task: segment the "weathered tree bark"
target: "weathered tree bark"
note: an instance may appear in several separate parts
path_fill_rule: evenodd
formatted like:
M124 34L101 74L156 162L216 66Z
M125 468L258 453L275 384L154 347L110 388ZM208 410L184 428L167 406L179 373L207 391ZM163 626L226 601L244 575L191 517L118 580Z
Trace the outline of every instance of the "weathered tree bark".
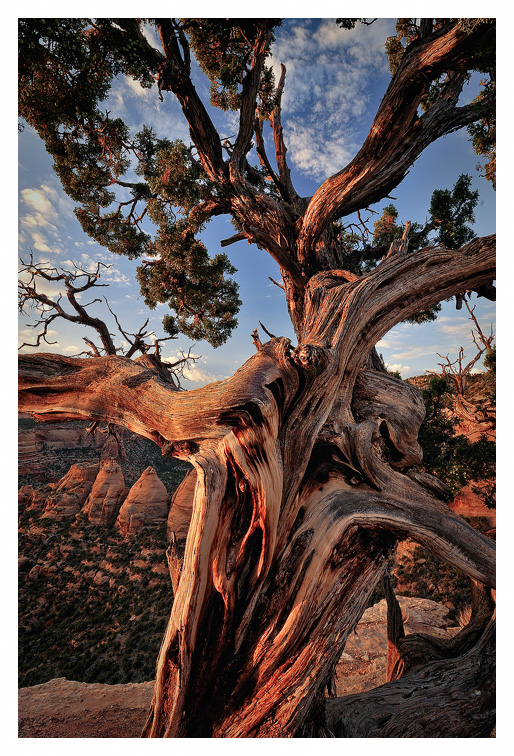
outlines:
M327 699L327 724L336 737L365 738L373 737L386 738L457 738L489 737L495 723L495 621L491 620L479 641L471 650L456 658L432 662L416 672L365 693L337 699Z
M337 726L347 737L355 737L344 712L326 729L324 693L350 632L360 619L375 585L383 576L398 538L411 537L482 584L494 586L494 543L470 527L437 498L439 482L415 469L423 457L416 436L425 410L418 391L372 367L370 356L374 343L396 323L456 291L474 289L493 278L495 237L474 240L457 252L438 248L385 259L371 275L359 278L338 269L314 275L306 285L301 338L295 350L284 337L268 340L231 378L194 391L177 392L149 368L116 356L81 360L50 355L20 356L20 408L37 418L58 420L84 418L114 422L154 440L166 454L189 460L197 474L190 526L184 556L170 552L170 565L176 587L173 609L159 655L154 698L144 733L146 737L314 737L328 734ZM456 665L454 690L463 691L478 663L472 656L444 663ZM435 687L439 661L422 679ZM489 660L489 634L476 653ZM380 737L393 737L393 723L382 726Z

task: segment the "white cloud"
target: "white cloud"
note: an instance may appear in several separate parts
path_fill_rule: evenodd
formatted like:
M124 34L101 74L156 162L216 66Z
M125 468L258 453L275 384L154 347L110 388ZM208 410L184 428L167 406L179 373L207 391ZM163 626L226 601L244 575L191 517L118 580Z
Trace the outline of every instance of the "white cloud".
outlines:
M125 78L125 82L128 87L131 91L136 97L142 97L149 100L150 92L152 91L147 88L142 87L139 81L127 76Z
M24 249L29 245L34 249L40 252L58 254L62 253L62 243L61 236L66 224L72 216L73 204L62 192L58 192L54 187L47 183L42 183L39 188L26 188L20 191L20 203L28 210L20 216L20 247Z
M185 379L200 386L216 381L221 379L221 378L199 367L198 364L195 363L183 369L183 374Z
M343 168L356 152L361 141L357 128L357 121L365 115L369 100L369 82L378 75L386 72L388 66L384 48L385 38L394 31L391 20L381 20L368 27L359 24L351 31L340 29L332 18L315 25L304 19L301 25L287 24L283 30L279 29L272 50L271 61L278 81L281 62L286 66L286 82L282 100L284 127L291 163L304 173L320 181ZM294 126L287 120L288 116L294 118Z
M181 139L188 144L190 139L188 126L186 120L176 99L169 93L164 93L164 101L160 101L156 85L150 88L142 88L138 82L128 77L124 77L117 80L109 95L109 105L111 117L118 117L131 122L133 135L142 128L143 124L153 128L160 137L166 137L170 139Z
M399 372L403 378L406 374L411 372L411 368L407 365L403 365L400 363L388 364L386 363L388 370L395 372Z
M69 345L69 346L64 347L62 351L67 354L75 354L79 353L84 350L73 345Z
M195 384L194 389L213 382L223 380L230 376L224 374L214 373L206 369L207 359L200 356L192 354L191 357L197 360L183 368L182 374L185 379L191 383ZM185 356L185 354L182 350L176 349L164 357L163 360L168 363L173 363Z
M41 185L40 189L34 189L28 188L21 191L22 202L30 208L41 214L50 214L55 215L55 210L48 195L52 196L52 200L56 200L57 192L46 185Z
M392 354L392 358L400 360L413 359L423 356L431 356L435 355L439 348L437 345L431 344L425 345L411 346L401 352L396 352Z
M155 30L155 27L144 24L143 23L142 30L143 35L149 44L157 50L162 51L162 48L160 44L160 41Z

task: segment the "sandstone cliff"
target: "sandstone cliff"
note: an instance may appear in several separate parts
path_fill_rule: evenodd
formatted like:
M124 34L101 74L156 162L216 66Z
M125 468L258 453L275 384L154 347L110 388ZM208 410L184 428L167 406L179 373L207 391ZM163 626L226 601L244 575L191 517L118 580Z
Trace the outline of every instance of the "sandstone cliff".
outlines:
M60 450L77 450L77 462L82 452L87 449L101 449L105 439L99 434L92 435L87 433L85 424L80 426L68 424L44 426L18 432L18 462L20 475L32 475L43 470L49 456Z
M93 525L107 525L112 523L118 514L120 507L127 495L128 491L125 487L124 477L121 467L115 460L108 459L101 462L98 474L91 489L90 493L83 507L82 512Z
M119 512L116 524L122 534L129 535L136 533L145 527L158 525L166 520L168 513L168 494L166 488L159 478L153 467L147 467L137 482L131 488Z

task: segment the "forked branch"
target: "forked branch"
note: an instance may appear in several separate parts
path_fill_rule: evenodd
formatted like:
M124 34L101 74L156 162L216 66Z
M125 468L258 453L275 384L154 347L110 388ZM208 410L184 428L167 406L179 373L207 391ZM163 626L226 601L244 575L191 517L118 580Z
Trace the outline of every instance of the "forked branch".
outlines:
M464 410L463 402L465 393L467 388L468 377L471 373L472 369L485 352L491 348L494 340L494 334L492 324L489 336L486 336L480 326L474 313L475 306L471 307L464 294L462 298L469 313L474 326L471 332L472 339L478 351L471 360L464 365L465 356L464 349L461 345L456 359L452 361L448 355L444 356L438 353L438 356L445 361L437 364L442 368L443 376L450 378L454 385L457 393L460 409ZM430 373L437 375L436 371L426 371Z
M384 198L404 177L408 169L427 146L437 139L480 118L481 111L478 103L458 107L456 103L464 79L458 71L463 68L467 57L489 41L495 29L488 24L481 25L470 35L461 32L456 24L451 24L423 38L408 48L385 94L365 143L355 158L343 169L325 181L312 197L305 213L298 243L299 261L308 263L327 224L335 218L342 217ZM449 74L444 94L425 114L418 116L417 110L426 91L427 82L442 76L445 72Z

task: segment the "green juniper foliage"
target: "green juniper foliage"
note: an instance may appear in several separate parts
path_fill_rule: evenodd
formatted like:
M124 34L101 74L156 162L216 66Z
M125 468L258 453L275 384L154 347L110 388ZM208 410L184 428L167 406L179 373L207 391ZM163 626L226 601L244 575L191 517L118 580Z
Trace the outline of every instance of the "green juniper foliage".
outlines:
M449 416L445 410L451 406L451 397L454 392L449 381L444 377L434 376L426 389L422 390L426 411L425 419L421 426L418 436L418 440L423 449L423 463L426 469L442 480L448 488L447 498L451 499L463 486L481 481L486 481L485 489L473 488L474 492L481 496L488 507L494 508L494 484L496 473L496 444L483 435L479 440L473 442L463 435L454 435L457 421Z
M142 260L137 275L146 304L151 308L166 302L170 309L164 323L167 334L182 332L196 340L205 339L215 346L224 343L235 327L240 306L234 268L222 252L210 254L199 236L212 216L228 213L237 231L243 231L247 215L232 208L223 180L210 180L194 146L160 137L146 125L133 134L123 119L111 117L107 103L115 78L126 76L153 90L157 99L172 68L172 79L186 81L184 99L191 95L187 82L192 55L209 80L211 105L224 110L238 110L251 86L256 44L266 38L265 57L280 19L185 19L165 20L139 19L26 19L19 20L19 112L23 122L32 125L44 142L65 191L76 204L76 214L85 232L111 252ZM462 175L453 187L434 191L426 223L412 222L409 251L438 242L455 249L474 236L470 226L477 201L469 176ZM371 233L365 224L335 218L323 242L334 247L342 267L359 275L369 273L386 254L392 241L404 233L398 210L392 203L384 208ZM483 117L469 127L475 151L486 158L485 177L494 181L494 106L490 103L495 84L494 51L487 47L465 62L468 77L475 70L484 77L477 102L483 103ZM244 181L256 208L262 200L280 205L295 226L309 199L297 197L275 181L251 149L251 133L242 148ZM471 34L489 19L399 19L395 33L385 43L392 73L401 65L406 50L455 23L459 33ZM263 58L253 113L261 124L271 119L282 94L274 79L273 71ZM419 108L423 111L435 106L445 94L446 73L440 80L429 82ZM165 30L173 54L165 56L148 42L148 33L155 29ZM338 26L350 30L360 23L371 25L375 19L337 19ZM234 147L229 138L212 147L217 155L230 154ZM439 305L412 318L414 323L436 318Z
M201 209L214 190L206 178L200 163L180 140L174 142L160 139L147 126L131 138L127 125L120 119L114 119L101 106L109 92L114 77L124 74L136 78L144 88L154 84L160 61L140 33L138 23L129 19L22 19L20 25L19 111L23 119L37 130L54 160L54 167L66 192L78 205L75 212L85 232L112 252L134 258L147 257L138 272L146 304L153 308L158 302L167 302L172 311L165 319L165 331L173 335L180 330L195 339L205 339L215 346L223 343L237 324L236 316L241 303L236 282L229 277L236 272L224 253L210 258L202 242L194 237L211 217ZM151 221L156 229L154 236L143 227L144 219ZM125 192L121 201L115 190Z

